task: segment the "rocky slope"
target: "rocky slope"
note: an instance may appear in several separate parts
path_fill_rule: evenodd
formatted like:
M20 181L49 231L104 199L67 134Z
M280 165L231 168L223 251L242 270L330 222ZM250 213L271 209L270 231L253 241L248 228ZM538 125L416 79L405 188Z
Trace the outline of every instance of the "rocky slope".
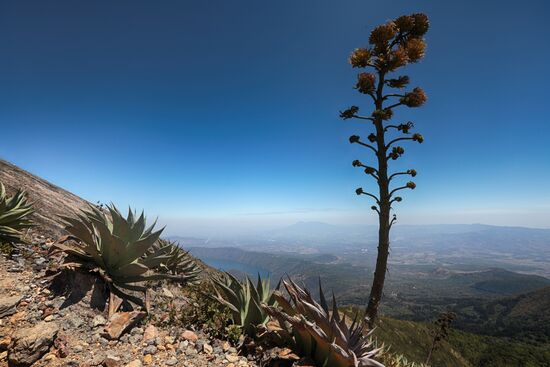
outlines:
M140 311L118 312L109 320L105 306L105 287L96 277L88 273L68 272L57 278L51 278L62 255L51 255L49 249L56 239L65 233L55 219L57 215L70 213L86 206L86 201L5 161L0 161L0 179L11 192L21 188L25 189L37 208L34 218L38 226L26 234L27 244L17 244L11 254L0 254L0 366L20 367L33 366L104 366L108 367L171 366L184 366L188 367L217 366L235 367L256 366L255 362L238 354L234 346L227 341L214 337L212 330L192 322L186 323L183 316L198 307L190 296L189 288L160 283L152 285L150 294L152 310L148 315Z
M69 293L64 293L49 284L45 271L56 258L48 258L46 251L52 240L33 234L33 245L23 248L20 255L16 254L9 258L0 255L0 346L0 366L105 366L109 367L150 365L155 366L256 366L242 356L238 356L235 348L228 342L211 337L208 333L194 327L168 322L168 305L176 304L180 307L194 307L187 302L180 288L161 287L152 292L155 318L142 319L144 315L140 311L118 313L108 321L106 311L91 306L96 292L100 291L92 276L80 275L77 279L65 281L80 285Z
M56 219L60 215L65 215L76 212L80 209L85 208L89 203L85 200L61 188L14 165L4 160L0 159L0 180L5 186L9 194L21 189L26 191L31 201L34 202L34 206L36 211L33 215L33 220L40 225L41 231L53 237L59 237L62 233L62 228Z

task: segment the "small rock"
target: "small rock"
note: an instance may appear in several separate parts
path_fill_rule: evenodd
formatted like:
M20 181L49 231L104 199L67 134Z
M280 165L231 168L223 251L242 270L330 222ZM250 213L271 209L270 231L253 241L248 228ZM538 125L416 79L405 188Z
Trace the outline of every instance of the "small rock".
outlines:
M119 358L115 356L107 356L103 361L103 366L108 367L118 367L121 363Z
M76 329L77 329L85 323L83 319L79 316L70 314L66 318L65 323L64 321L63 327L65 330Z
M83 350L83 346L81 345L77 345L73 347L73 352L76 353L81 353Z
M88 360L85 364L85 365L90 366L97 366L101 365L106 357L105 356L103 353L98 353L100 354L96 354L91 360Z
M148 354L152 355L156 354L157 350L157 347L153 345L150 345L143 349L143 354Z
M185 354L188 356L192 356L197 354L198 353L197 350L189 346L185 351Z
M198 340L198 336L194 332L189 330L185 330L181 335L181 338L188 341L195 342Z
M142 365L141 361L136 359L125 365L125 367L142 367Z
M228 341L224 341L222 345L222 348L224 352L228 351L231 347L231 345Z
M151 354L146 354L143 359L143 363L146 365L150 365L153 361L153 358Z
M164 296L168 298L174 298L174 296L172 292L166 288L163 287L162 290Z
M169 366L173 366L177 364L178 362L177 358L173 357L164 362L165 364L165 365Z
M207 354L212 354L213 350L212 346L210 345L211 344L205 343L202 348L203 352Z
M13 339L9 347L9 366L15 366L26 367L31 365L47 352L52 344L60 328L54 323L41 322L32 327L20 329L13 334Z
M230 354L226 354L225 357L229 362L233 363L238 362L239 358L237 355Z
M68 345L69 344L67 335L62 334L58 334L56 339L54 341L54 346L56 350L56 357L63 358L64 358L69 354L69 350Z
M164 339L164 343L167 344L173 344L175 340L176 339L172 336L165 336Z
M141 311L132 311L130 312L119 312L114 314L111 318L108 325L105 327L105 331L108 335L110 339L118 339L125 331L129 329L133 326L143 318L145 317L146 313Z
M150 340L155 339L158 337L158 332L157 328L153 325L148 325L143 334L143 341L146 342Z
M49 322L54 320L54 316L50 314L51 315L46 316L44 319L45 322Z
M13 296L9 297L4 297L0 298L0 319L7 316L14 314L16 312L16 308L19 303L23 298L24 297L18 296Z
M55 354L53 353L49 353L43 357L43 360L46 361L51 361L56 359L57 358Z
M132 335L142 335L144 332L143 328L139 327L135 327L137 328L133 328L130 333Z
M94 328L100 326L106 325L107 324L107 320L101 315L97 315L93 318L92 323L92 325Z

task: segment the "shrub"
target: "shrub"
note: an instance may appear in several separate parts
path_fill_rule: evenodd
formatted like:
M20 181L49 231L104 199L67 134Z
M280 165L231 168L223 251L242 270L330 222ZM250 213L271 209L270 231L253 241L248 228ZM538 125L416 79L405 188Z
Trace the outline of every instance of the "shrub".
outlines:
M3 247L8 246L9 253L11 250L11 246L15 243L22 241L22 230L32 227L34 223L28 218L34 211L32 207L32 204L27 201L26 193L23 191L19 191L13 196L9 197L6 192L4 185L0 182L0 244Z

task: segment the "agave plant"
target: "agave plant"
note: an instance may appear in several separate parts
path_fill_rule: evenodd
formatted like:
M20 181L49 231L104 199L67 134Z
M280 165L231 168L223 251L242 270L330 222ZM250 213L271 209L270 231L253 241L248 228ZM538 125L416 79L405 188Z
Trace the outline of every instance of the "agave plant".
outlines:
M198 276L202 270L193 257L189 255L188 251L184 250L175 243L164 239L159 239L153 246L151 251L149 251L146 257L160 253L162 253L168 258L163 262L161 263L157 269L160 272L165 272L174 275L183 275L187 276L187 283L194 283L199 280Z
M233 322L240 327L248 337L255 338L257 334L257 326L264 325L269 321L269 317L261 304L266 304L270 306L276 306L273 296L273 292L270 288L270 282L269 278L263 279L258 275L256 287L248 276L245 281L239 281L236 277L226 272L221 278L212 278L216 292L215 299L221 304L227 307L231 312Z
M277 320L283 331L287 332L291 336L290 346L299 355L310 358L319 366L329 367L349 367L384 366L373 359L380 350L374 347L374 343L371 339L371 332L367 332L367 320L363 319L359 322L357 315L350 324L345 316L341 317L333 295L332 309L330 311L320 283L320 303L316 302L308 290L300 288L296 283L290 280L282 282L290 298L288 300L278 289L272 294L279 307L264 305L264 308L270 316Z
M34 211L32 207L32 204L27 201L26 193L23 191L18 191L14 196L8 197L4 185L0 182L0 244L11 244L22 241L22 230L32 227L33 224L29 217Z
M143 299L127 292L143 292L147 300L147 286L142 282L167 279L183 283L193 280L196 276L182 273L174 274L158 271L171 257L169 253L171 248L167 246L153 247L163 230L154 231L155 223L146 229L146 218L143 213L136 219L136 214L130 209L126 219L114 205L107 205L108 213L92 205L74 217L61 217L66 225L66 230L72 235L65 239L74 241L58 243L53 246L53 252L63 252L69 255L60 268L81 268L98 274L108 286L110 292L109 307L109 314L115 313L122 301L126 300L148 309L147 303Z

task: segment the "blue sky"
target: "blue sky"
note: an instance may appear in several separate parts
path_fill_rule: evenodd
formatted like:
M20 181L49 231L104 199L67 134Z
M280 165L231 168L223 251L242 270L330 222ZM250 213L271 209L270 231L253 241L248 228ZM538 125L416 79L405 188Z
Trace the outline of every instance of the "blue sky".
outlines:
M353 158L368 162L369 152L346 142L349 134L368 135L366 126L338 119L338 111L352 104L368 107L369 100L352 89L356 73L346 61L353 48L366 45L370 28L398 15L421 11L430 15L432 27L427 36L428 50L425 60L406 69L413 83L426 89L430 100L423 108L400 111L395 118L414 121L426 140L423 145L411 145L396 168L417 168L417 190L407 193L397 212L401 223L476 223L550 227L550 167L548 105L550 33L546 20L550 10L548 1L414 1L225 1L0 1L0 124L2 133L0 156L89 200L139 208L169 224L168 233L184 234L198 228L257 228L289 224L298 220L320 220L332 223L375 223L367 198L355 196L354 188L374 186L361 171L350 166Z

